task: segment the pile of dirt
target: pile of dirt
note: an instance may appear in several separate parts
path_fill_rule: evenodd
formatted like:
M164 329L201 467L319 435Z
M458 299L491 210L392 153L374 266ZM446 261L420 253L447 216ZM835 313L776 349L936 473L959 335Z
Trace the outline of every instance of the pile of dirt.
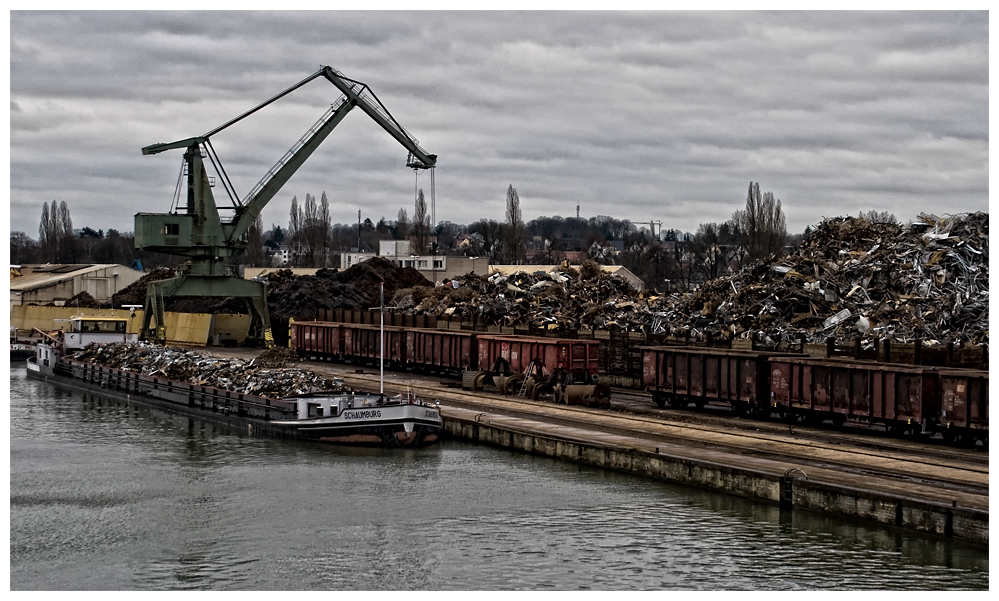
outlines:
M286 347L273 347L263 352L251 361L251 365L258 368L266 368L270 369L294 367L299 363L299 357L295 351Z
M63 305L67 307L84 308L104 308L105 305L96 300L93 296L86 291L81 291L81 292L67 300Z
M384 258L376 257L355 265L344 271L321 269L313 276L294 276L290 270L283 270L267 275L268 305L271 316L277 318L314 319L317 308L330 309L340 308L349 309L366 309L379 306L379 285L384 281L386 302L400 289L429 285L429 281L412 267L403 268Z
M165 310L173 312L214 314L219 313L248 313L245 299L233 297L211 297L175 296L167 299ZM113 303L116 308L125 305L144 305L146 298L148 283L174 278L176 274L174 270L166 268L160 268L146 274L134 283L113 295Z
M113 295L113 302L114 306L119 307L126 305L143 305L146 299L147 287L148 283L172 278L176 275L173 270L166 268L159 268L144 275L140 279Z

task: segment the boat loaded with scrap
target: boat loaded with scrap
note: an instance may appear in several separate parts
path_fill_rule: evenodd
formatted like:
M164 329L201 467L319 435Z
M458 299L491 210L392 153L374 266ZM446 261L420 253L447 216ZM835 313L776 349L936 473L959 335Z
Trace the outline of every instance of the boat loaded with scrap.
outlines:
M439 440L443 423L438 406L424 402L411 393L390 396L383 393L366 393L347 390L341 379L324 377L298 368L275 367L262 356L249 362L234 358L219 358L197 351L166 348L151 344L134 342L90 342L82 322L72 324L70 331L81 335L38 343L35 355L27 361L28 375L112 394L123 394L129 399L247 428L249 432L337 443L411 447L430 444ZM114 329L113 324L103 324L103 330Z

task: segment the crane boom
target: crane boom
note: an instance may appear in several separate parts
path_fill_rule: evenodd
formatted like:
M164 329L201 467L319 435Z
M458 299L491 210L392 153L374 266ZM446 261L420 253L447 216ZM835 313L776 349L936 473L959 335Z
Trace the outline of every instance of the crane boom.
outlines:
M242 114L202 135L167 143L159 143L142 148L143 155L151 155L174 149L183 149L187 180L185 213L138 213L135 217L135 248L190 257L188 264L177 278L149 284L143 327L145 335L152 317L156 318L158 339L165 339L163 310L165 297L173 295L240 296L246 298L251 316L251 336L266 341L271 340L264 285L235 278L227 260L247 245L243 236L269 202L353 108L358 107L408 150L407 166L418 170L435 168L437 156L426 152L415 138L404 129L365 84L347 78L330 66L322 66L317 72ZM267 173L241 202L233 196L232 217L225 221L221 217L212 192L212 178L208 178L204 157L217 161L209 138L320 77L325 77L343 94L330 108ZM220 162L215 165L230 195L235 196Z

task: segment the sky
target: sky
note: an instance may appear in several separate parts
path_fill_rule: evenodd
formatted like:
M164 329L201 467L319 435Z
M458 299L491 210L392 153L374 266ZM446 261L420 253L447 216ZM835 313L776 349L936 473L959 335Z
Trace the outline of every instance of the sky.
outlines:
M516 188L525 222L540 216L607 216L694 232L701 223L725 221L744 205L751 181L781 201L790 234L829 217L887 210L904 223L922 212L948 214L988 210L988 12L790 12L390 11L172 12L10 12L10 228L37 238L42 203L66 200L75 226L132 231L135 213L170 211L184 153L180 149L143 157L141 147L202 135L311 75L324 64L368 85L402 126L438 158L433 199L435 220L467 224L482 218L504 221L508 186ZM402 207L412 216L417 188L431 197L431 178L405 167L406 150L360 110L353 110L263 211L264 225L287 227L292 197L328 195L334 223L356 223L357 217L394 220ZM340 96L333 84L320 78L210 139L237 192L242 198ZM221 187L214 188L218 205L231 204Z

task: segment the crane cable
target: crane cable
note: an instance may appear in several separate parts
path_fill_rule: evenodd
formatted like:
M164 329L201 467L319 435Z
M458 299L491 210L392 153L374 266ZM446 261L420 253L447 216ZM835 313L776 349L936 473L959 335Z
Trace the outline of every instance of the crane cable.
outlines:
M430 198L431 196L431 218L432 222L431 229L436 228L437 225L435 211L435 167L430 167L431 183ZM414 168L415 175L414 192L414 207L416 202L418 202L419 196L418 178L419 180L420 169Z

